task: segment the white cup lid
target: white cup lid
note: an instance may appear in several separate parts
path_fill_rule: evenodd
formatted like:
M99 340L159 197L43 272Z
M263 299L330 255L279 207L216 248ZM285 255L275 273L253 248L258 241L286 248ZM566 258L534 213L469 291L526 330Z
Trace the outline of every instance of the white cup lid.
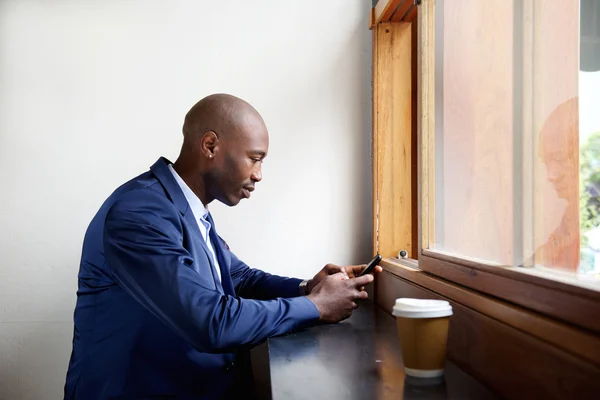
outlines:
M400 298L395 301L392 314L395 316L407 318L436 318L449 316L453 314L451 306L448 301L438 300L404 298Z

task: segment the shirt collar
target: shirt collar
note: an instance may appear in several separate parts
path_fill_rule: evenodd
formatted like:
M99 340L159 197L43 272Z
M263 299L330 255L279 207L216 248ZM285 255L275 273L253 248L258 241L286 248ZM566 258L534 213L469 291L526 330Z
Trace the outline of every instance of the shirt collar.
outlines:
M168 167L181 189L196 219L201 219L205 218L208 214L208 210L203 204L196 194L192 191L182 178L178 174L173 167L172 164L168 164Z

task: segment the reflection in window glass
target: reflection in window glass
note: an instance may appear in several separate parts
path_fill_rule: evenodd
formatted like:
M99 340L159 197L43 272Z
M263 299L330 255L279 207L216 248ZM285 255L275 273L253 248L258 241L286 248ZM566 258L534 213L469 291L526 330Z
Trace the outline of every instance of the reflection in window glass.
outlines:
M552 0L509 2L502 0L438 0L436 4L435 97L435 178L430 192L435 196L434 234L430 241L433 249L461 257L501 266L533 267L537 271L550 271L553 277L600 283L600 67L593 69L594 62L585 49L587 43L600 43L600 32L586 30L580 19L579 2L568 2L557 8ZM582 0L582 7L590 7L588 14L600 12L600 6Z

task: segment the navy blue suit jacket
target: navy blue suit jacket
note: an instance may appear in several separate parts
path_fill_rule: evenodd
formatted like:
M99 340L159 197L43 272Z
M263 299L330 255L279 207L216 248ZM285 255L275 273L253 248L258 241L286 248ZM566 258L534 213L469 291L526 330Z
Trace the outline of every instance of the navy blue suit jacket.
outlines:
M236 353L275 335L279 335L315 322L320 316L314 304L304 297L298 297L299 279L280 277L250 268L236 257L217 234L211 217L211 238L221 269L220 281L208 249L184 195L168 168L168 161L162 157L145 173L124 184L107 199L93 219L85 235L78 279L77 301L75 310L73 347L65 387L65 399L144 399L148 398L207 399L232 398L240 387L240 375L247 372L236 367Z

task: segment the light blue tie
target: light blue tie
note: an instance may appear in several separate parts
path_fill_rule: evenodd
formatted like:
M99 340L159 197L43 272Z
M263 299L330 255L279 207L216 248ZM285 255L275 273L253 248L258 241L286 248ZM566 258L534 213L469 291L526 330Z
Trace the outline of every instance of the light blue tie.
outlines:
M211 243L210 237L210 233L211 225L207 218L208 214L209 213L205 213L200 220L200 221L206 230L205 242L209 250L212 255L214 264L220 281L221 279L221 275L220 268L217 257L216 258L216 253Z

